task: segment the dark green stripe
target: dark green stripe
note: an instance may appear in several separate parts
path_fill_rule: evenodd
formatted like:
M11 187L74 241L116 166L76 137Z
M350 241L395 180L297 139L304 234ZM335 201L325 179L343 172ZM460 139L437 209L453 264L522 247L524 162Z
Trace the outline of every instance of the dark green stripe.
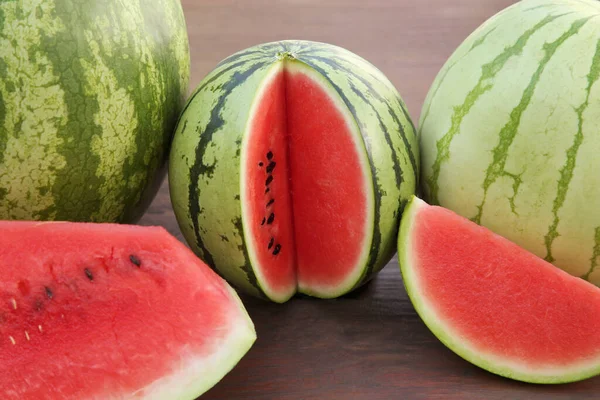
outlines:
M555 260L552 254L552 246L553 242L559 235L557 230L559 222L559 218L558 214L565 201L569 185L572 179L576 163L578 151L583 141L583 114L589 105L592 86L597 82L600 76L600 42L598 40L590 71L587 76L588 85L586 89L586 96L584 102L576 110L578 118L578 130L574 138L573 143L566 153L566 161L560 172L560 177L557 187L557 194L553 203L553 221L549 227L548 232L545 237L545 244L547 253L544 259L550 262Z
M8 133L5 129L6 108L5 99L0 91L0 164L1 166L4 158L4 153L7 145L8 139ZM6 77L8 72L6 63L3 58L0 57L0 77ZM0 8L0 32L2 32L2 28L4 25L6 17L5 16L2 8ZM7 189L0 187L0 202L4 201L3 198L7 193Z
M53 171L56 180L50 189L56 204L33 217L48 220L54 212L54 218L60 220L91 221L107 221L109 215L93 217L100 208L107 190L117 194L117 200L109 213L111 221L115 215L117 222L132 222L141 215L158 188L157 182L164 176L164 166L173 129L181 108L185 89L180 86L179 59L182 55L173 54L169 46L173 35L162 13L163 8L150 10L143 15L144 21L139 27L140 32L153 32L143 36L149 40L156 40L152 55L157 63L159 81L151 80L147 70L140 62L140 49L131 33L126 41L112 42L111 52L101 46L99 52L104 62L115 76L118 87L126 90L134 105L134 111L138 124L133 135L138 151L129 155L123 166L121 177L97 177L96 172L101 160L90 148L95 139L103 136L102 128L92 122L100 108L95 94L87 95L85 71L81 62L97 63L83 32L94 28L94 38L107 35L97 30L97 20L104 18L112 23L114 28L124 33L126 29L118 28L132 21L121 15L119 3L109 2L99 4L91 9L86 2L72 2L56 1L54 14L68 28L50 36L41 35L41 47L55 70L61 72L60 81L68 114L66 125L58 132L65 144L56 150L68 161L65 168ZM128 176L143 173L138 184L134 185L126 180ZM157 124L153 127L153 120L156 113L160 113ZM163 89L164 103L157 91ZM31 53L30 58L34 61L39 55ZM146 81L146 86L141 85L142 76Z
M188 100L181 113L182 116L192 103L193 103L196 96L210 85L221 78L224 75L233 70L244 70L248 67L243 67L246 65L254 62L263 58L264 57L259 57L245 60L231 64L224 68L220 70L208 79L202 81L200 85L196 88ZM211 89L211 91L221 90L222 88L220 85L219 87Z
M285 42L277 42L278 46L279 44L279 48L282 52L286 52L290 50L289 49L286 44Z
M476 48L483 44L490 34L494 32L497 28L499 26L494 26L494 27L484 34L477 39L473 44L469 50L465 55L469 54L472 51Z
M240 51L224 59L218 63L215 69L217 69L226 65L238 62L238 61L243 59L244 62L248 62L252 60L248 59L249 56L258 56L252 58L255 60L261 58L272 57L278 48L281 48L283 45L279 42L272 42L256 46L251 47Z
M388 111L395 122L400 128L399 131L401 135L401 138L407 151L408 156L416 178L417 184L420 176L420 164L417 160L415 154L418 154L419 149L417 144L416 153L407 138L403 127L400 120L397 115L388 103ZM410 125L413 133L416 135L416 129L414 124L408 112L400 99L398 99L399 104L402 111L405 119Z
M514 200L521 182L520 177L508 173L504 170L506 161L508 156L508 151L513 142L519 128L523 112L526 110L530 103L537 84L548 63L559 47L567 40L574 35L578 33L581 28L591 17L576 20L571 26L570 29L553 42L545 44L543 48L545 54L522 96L518 105L511 111L509 120L499 133L499 141L493 150L493 160L486 170L486 174L483 185L484 192L482 201L478 207L478 214L473 218L473 222L480 223L489 188L500 176L507 176L513 179L513 195L511 201L511 205L514 213Z
M381 130L384 134L384 138L389 147L392 152L392 162L396 186L398 189L404 181L403 173L400 166L400 161L392 142L391 137L388 130L376 108L371 104L363 93L351 82L349 82L351 89L355 95L361 99L372 109L376 116L378 121L379 126ZM364 130L365 126L363 124L362 129Z
M415 153L415 149L411 146L406 134L404 127L401 122L400 118L390 103L388 99L381 96L368 80L351 69L342 67L339 63L345 61L341 58L331 57L332 69L334 64L339 65L345 73L356 78L368 88L370 94L375 98L386 105L387 109L397 126L408 155L412 168L416 175L418 176L419 164L416 160ZM396 94L396 102L403 114L405 119L412 129L412 132L416 132L415 126L401 98ZM384 86L388 86L390 83L381 80L376 76L370 73L369 76ZM323 62L327 62L327 58L313 56L313 58L322 59ZM397 155L394 159L398 160ZM334 62L339 59L338 63Z
M598 257L600 257L600 227L596 227L594 234L594 242L593 253L590 259L590 268L587 273L581 276L582 279L589 280L590 275L594 272L597 266L598 261Z
M412 168L416 175L418 168L416 159L407 137L406 132L398 116L387 99L380 95L370 82L365 78L333 59L324 57L311 55L301 60L315 60L327 65L334 70L342 72L348 76L354 78L362 83L367 89L369 95L384 104L387 108L392 118L397 125L399 133L407 151ZM378 111L358 89L352 85L351 81L348 80L351 85L353 92L372 108L384 133L386 142L388 143L392 153L392 162L395 174L395 179L398 188L403 180L401 175L400 160L396 150L392 143L389 132L385 127L382 117ZM408 113L404 113L406 119L411 125L412 122ZM402 101L396 99L401 106Z
M263 51L253 47L251 48L234 54L226 58L221 61L216 65L215 70L226 65L232 64L237 62L242 59L243 63L250 61L246 59L250 56L257 55L263 55Z
M256 288L258 297L265 299L269 299L262 289L255 274L252 266L250 260L247 247L246 245L242 219L238 217L234 220L232 222L238 231L238 236L241 238L242 242L238 247L238 250L242 252L244 256L245 261L241 268L247 276L248 281L252 286Z
M56 202L53 206L32 217L37 219L48 220L55 211L57 220L88 221L92 217L92 213L100 208L102 196L99 190L105 179L95 175L101 159L90 148L93 138L102 136L102 128L92 122L100 108L95 95L86 95L86 76L80 60L83 59L93 63L93 55L85 38L83 30L87 27L95 27L96 23L87 11L90 7L79 2L56 1L54 14L68 29L61 30L51 35L42 34L38 51L42 51L51 63L54 71L63 71L66 64L70 67L62 75L60 80L68 115L68 119L58 134L64 141L64 145L56 149L65 159L68 164L63 168L51 172L55 177L55 183L50 189ZM98 4L98 14L106 13L106 5ZM35 60L37 56L30 53L30 59ZM69 140L73 134L79 140ZM115 17L109 17L108 21L113 21ZM75 15L78 22L71 20ZM76 205L72 199L77 199Z
M430 112L431 106L441 86L445 81L446 76L452 71L454 67L473 51L476 48L483 44L490 34L496 30L498 26L495 26L487 32L476 40L468 51L459 58L453 61L446 66L444 66L442 74L439 78L436 78L437 85L431 89L432 93L429 101L421 119L421 127L424 126Z
M215 164L205 164L203 161L203 155L208 147L213 142L213 137L224 126L225 121L221 115L221 112L229 95L233 92L233 90L242 84L258 70L266 64L265 62L259 62L240 71L235 71L227 82L222 85L220 94L215 105L211 110L210 118L206 126L202 131L202 126L195 126L200 139L195 151L195 159L190 171L190 182L188 203L188 207L191 218L197 246L201 251L203 260L214 268L216 267L213 256L207 248L202 238L201 227L199 226L198 217L204 211L201 207L199 196L199 181L202 176L206 176L209 180L214 172ZM233 221L240 231L241 245L244 249L245 259L245 265L244 270L248 276L248 281L255 286L258 291L262 291L256 281L245 247L246 247L245 238L241 221Z
M120 87L127 88L135 104L135 112L138 122L137 132L135 136L137 149L132 159L128 160L123 167L123 176L127 177L133 172L146 171L145 175L140 185L146 189L142 194L139 189L126 184L122 185L121 198L128 199L119 221L137 221L143 214L155 196L166 173L166 165L175 128L187 94L188 82L181 79L179 60L184 54L176 54L170 45L175 39L174 35L182 32L172 32L170 26L165 19L169 14L177 15L180 19L176 22L184 31L186 23L178 1L164 1L164 7L175 7L174 13L169 13L162 7L145 7L142 1L144 26L147 38L159 38L152 43L155 49L152 54L158 70L158 81L153 81L148 69L140 65L140 50L131 45L127 50L132 56L125 59L122 51L114 53L112 57L104 56L108 65L119 66L113 69ZM160 114L159 126L152 126L155 114ZM132 77L130 71L140 70L138 77ZM144 75L146 84L142 85L139 79ZM134 43L135 38L131 35L129 43ZM158 92L158 88L163 90L162 97ZM146 158L149 152L152 158Z
M379 230L379 226L381 215L381 198L376 191L373 195L374 195L375 206L373 236L366 271L373 271L381 245L381 233ZM355 107L340 87L331 79L326 71L318 65L307 60L303 59L302 61L321 74L328 83L333 87L344 102L346 106L353 116L357 124L366 146L366 136L362 130L360 121ZM375 185L379 185L377 179L377 171L370 154L367 158L368 158L371 175ZM366 276L364 274L359 281L360 284Z
M549 23L560 17L560 16L547 16L533 27L529 29L522 35L518 39L514 44L506 48L492 61L482 66L482 73L480 78L476 85L467 95L464 101L460 106L454 107L454 113L451 118L451 128L436 142L437 152L437 156L433 163L431 176L427 180L427 184L429 188L429 202L435 204L439 204L438 192L439 188L438 181L442 163L450 158L449 148L455 135L460 133L460 129L463 119L470 111L473 106L479 98L493 87L493 80L497 74L512 57L521 54L525 46L533 34Z

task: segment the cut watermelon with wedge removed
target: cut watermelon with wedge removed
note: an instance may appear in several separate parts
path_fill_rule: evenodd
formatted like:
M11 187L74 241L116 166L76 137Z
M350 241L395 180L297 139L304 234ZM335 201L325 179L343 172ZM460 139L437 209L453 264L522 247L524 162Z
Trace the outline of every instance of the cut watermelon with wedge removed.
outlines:
M306 41L283 41L255 46L233 55L222 62L202 81L190 99L178 123L170 156L169 177L172 203L183 234L193 250L205 261L240 290L282 303L298 292L324 298L338 297L369 281L393 257L400 218L404 205L415 191L419 162L416 135L405 105L396 89L380 71L359 56L337 46Z
M187 248L162 228L104 224L17 222L0 222L0 364L3 372L0 377L0 392L4 400L95 399L138 399L191 400L203 393L223 377L249 349L255 340L254 327L236 293Z
M460 356L478 366L494 373L517 380L536 383L562 383L580 380L600 374L600 289L581 279L570 275L504 238L444 208L429 205L415 197L407 207L401 224L398 247L400 264L405 286L412 302L423 321L444 344Z

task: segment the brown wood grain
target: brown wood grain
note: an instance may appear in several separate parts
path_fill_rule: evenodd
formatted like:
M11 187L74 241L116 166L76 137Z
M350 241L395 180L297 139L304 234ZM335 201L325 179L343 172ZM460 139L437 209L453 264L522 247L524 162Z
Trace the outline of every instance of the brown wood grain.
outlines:
M242 298L255 322L259 340L237 367L201 399L274 399L283 400L340 399L546 399L599 398L600 378L559 386L535 386L507 380L478 369L447 350L427 329L413 309L404 290L395 258L370 285L341 299L326 301L298 297L282 306L246 297ZM422 102L433 79L448 56L467 35L487 18L515 1L509 0L252 0L183 0L192 52L192 88L222 59L235 51L263 42L284 39L308 39L333 43L349 49L371 61L385 73L401 92L416 124ZM182 240L170 204L167 185L164 186L140 223L162 225Z

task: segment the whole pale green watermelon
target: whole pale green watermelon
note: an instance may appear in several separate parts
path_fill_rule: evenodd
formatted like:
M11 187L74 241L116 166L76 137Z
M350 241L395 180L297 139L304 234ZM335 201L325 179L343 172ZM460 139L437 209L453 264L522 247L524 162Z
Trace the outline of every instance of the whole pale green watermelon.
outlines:
M133 221L141 215L153 197L164 174L164 167L173 130L187 91L189 76L189 50L184 18L179 0L19 0L0 2L0 219L72 220L77 221Z
M600 134L600 2L593 0L526 0L517 3L488 20L459 47L440 72L428 95L420 120L420 142L422 154L423 193L429 201L449 208L495 231L572 274L600 284Z

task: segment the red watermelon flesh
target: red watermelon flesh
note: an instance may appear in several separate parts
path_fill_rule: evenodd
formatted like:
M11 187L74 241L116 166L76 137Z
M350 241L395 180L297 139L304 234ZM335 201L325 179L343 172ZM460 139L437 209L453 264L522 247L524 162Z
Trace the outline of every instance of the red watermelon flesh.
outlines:
M344 112L340 100L332 89L313 75L292 62L279 64L257 99L249 132L244 171L248 171L244 193L251 224L251 238L260 280L266 286L265 290L274 298L285 298L298 287L301 292L324 297L333 297L348 289L349 282L355 283L364 266L372 231L372 189L368 176L366 154L356 139L356 126Z
M193 399L212 386L238 362L255 340L254 328L237 296L226 283L195 256L190 250L161 228L103 224L18 222L0 222L0 362L3 372L0 377L0 391L3 399L35 400L46 399Z
M600 289L585 281L570 275L494 233L443 208L431 206L415 198L408 207L402 221L399 242L399 259L407 291L418 313L435 335L451 349L464 358L489 371L518 380L541 383L554 383L580 380L600 373Z

